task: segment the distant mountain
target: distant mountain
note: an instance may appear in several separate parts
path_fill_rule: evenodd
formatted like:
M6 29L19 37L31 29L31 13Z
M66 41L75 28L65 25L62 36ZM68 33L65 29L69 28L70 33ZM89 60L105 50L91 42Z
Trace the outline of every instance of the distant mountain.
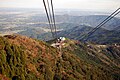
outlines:
M120 25L117 26L119 27L114 28L114 31L116 31L120 32Z
M116 63L117 63L115 58L115 62L110 62L109 58L105 56L102 57L102 51L101 54L101 58L97 57L104 63L102 64L98 62L101 66L97 65L95 65L88 60L87 61L83 58L87 58L86 51L84 51L84 49L80 48L79 48L80 44L76 43L76 41L68 40L67 39L64 47L63 45L62 51L62 55L59 50L59 49L51 47L50 44L46 43L42 41L32 39L24 36L12 35L7 35L4 37L0 37L0 79L15 80L114 80L119 79L117 72L119 72L119 69ZM114 70L114 72L111 72L112 68L108 67L109 68L105 68L105 65L109 65L109 63L111 64L112 63L115 65ZM88 53L90 54L89 52L92 52L94 56L93 57L94 59L95 54L90 49L91 49L94 51L96 50L88 47ZM79 54L85 56L86 54L86 57L80 58L81 57L76 54ZM83 45L83 48L85 48L88 46ZM78 48L83 51L79 51L78 53ZM99 48L100 50L102 49L100 48ZM116 49L114 51L118 49L114 48ZM116 52L117 55L117 50ZM104 58L106 59L101 59Z
M31 30L32 29L37 29L39 28L49 29L48 21L47 20L46 16L43 12L42 10L32 9L6 9L2 8L4 9L0 9L1 13L0 11L0 19L1 17L0 22L1 22L0 25L0 33L6 34L9 30L10 33L19 33L25 35L32 35L29 33ZM107 17L108 17L108 15L103 13L98 14L93 12L91 14L91 12L89 13L88 11L84 12L80 11L80 14L78 10L77 15L76 12L75 13L76 15L73 15L67 13L56 14L55 19L56 17L56 22L57 28L60 32L60 30L65 30L70 29L76 26L83 25L87 25L93 27L97 26L97 25ZM108 30L113 30L119 26L120 24L120 18L116 17L114 17L114 18L104 25L103 28L107 29ZM33 32L33 34L37 35L37 34ZM73 10L72 14L74 13L74 12ZM42 31L40 29L38 30ZM105 15L102 15L103 14ZM82 16L79 16L80 15Z
M58 15L60 16L56 16L56 21L59 22L70 23L79 24L77 25L85 24L86 26L86 24L91 26L94 27L98 25L100 23L106 18L109 16L105 15L95 15L81 16L72 16L66 15L62 16L64 15ZM115 17L112 19L102 27L109 30L112 30L117 27L118 27L119 24L120 26L120 19L116 17Z
M20 32L19 33L19 34L28 36L29 37L33 38L37 38L38 35L41 34L45 33L45 31L40 29L27 29L27 30Z
M101 28L99 29L88 38L88 41L95 42L101 44L109 44L116 43L120 43L120 34L119 36L120 32L119 27L115 30L107 30L103 28ZM84 36L93 29L91 26L84 25L80 25L75 27L74 27L71 29L61 31L57 32L58 37L62 36L72 39L77 40L81 40L83 36ZM36 37L39 39L44 40L48 41L46 40L51 40L52 39L51 34L52 33L43 33L45 34L41 34Z
M81 39L77 37L82 37L80 36L86 33L91 29L96 26L101 22L107 17L109 16L105 15L96 15L82 16L78 16L62 15L56 15L56 23L58 32L58 36L63 36L67 37L71 39L75 39L77 40ZM98 34L94 36L94 39L93 37L91 38L94 42L95 36L97 36L97 38L102 39L98 41L98 40L95 42L100 42L104 39L106 40L105 42L109 41L108 42L112 39L117 39L117 41L117 43L119 39L118 39L114 37L118 37L118 38L120 37L116 35L120 32L119 31L120 19L116 17L115 17L107 23L103 26L102 25L102 29L98 32L101 33L103 32L104 35L101 34L99 37L98 33L94 33L96 34ZM24 31L19 32L19 34L25 35L30 37L44 40L49 40L53 37L51 37L51 33L48 32L44 33L45 32L44 30L40 30L40 28L47 29L49 29L49 27L47 23L41 23L37 24L31 24L27 25L30 27L27 27L28 29ZM38 14L36 18L36 16L31 17L30 22L34 22L39 20L43 22L46 20L42 19L46 17L45 16L39 17ZM39 29L40 34L36 33L36 31L37 33ZM111 41L113 42L116 41L116 40ZM32 30L30 29L34 29L34 31ZM107 37L105 36L109 36L109 38ZM114 31L118 30L117 31L117 32ZM83 27L82 29L80 28ZM104 43L103 41L102 43Z
M92 27L84 25L80 25L75 27L74 27L71 29L66 30L58 32L59 37L60 36L64 36L67 37L71 39L76 39L84 34L85 34L91 30L92 28Z
M104 44L111 43L120 43L120 36L119 33L120 35L120 30L117 29L117 31L113 30L112 31L103 29L104 28L102 28L98 30L93 34L89 37L88 41L90 41ZM82 36L86 35L86 34L92 30L92 27L83 25L82 26L78 26L68 30L59 32L58 35L60 36L64 36L70 38L70 39L81 40Z

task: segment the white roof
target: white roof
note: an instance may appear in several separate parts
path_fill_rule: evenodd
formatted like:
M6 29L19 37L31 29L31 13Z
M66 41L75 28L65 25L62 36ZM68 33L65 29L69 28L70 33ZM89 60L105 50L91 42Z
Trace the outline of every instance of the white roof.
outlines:
M67 39L64 37L60 37L61 40L64 41Z

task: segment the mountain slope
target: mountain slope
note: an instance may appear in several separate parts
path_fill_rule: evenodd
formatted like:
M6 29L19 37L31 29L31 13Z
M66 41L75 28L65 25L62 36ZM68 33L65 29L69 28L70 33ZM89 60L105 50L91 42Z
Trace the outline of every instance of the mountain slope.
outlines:
M24 36L14 35L8 35L4 37L0 37L0 74L3 75L3 77L0 76L1 79L5 76L9 80L9 78L15 80L55 80L95 80L113 80L113 78L110 73L102 68L98 67L88 63L87 62L82 60L74 54L69 51L65 51L61 54L63 54L60 58L59 54L60 54L58 49L52 47L48 44L44 42L32 39Z
M82 43L78 41L74 41L68 40L67 42L66 40L66 45L65 45L63 50L65 50L66 52L66 50L71 52L71 53L75 54L81 58L79 59L81 59L87 62L88 63L93 64L93 65L101 67L102 65L103 69L104 69L108 71L110 71L110 73L112 73L116 80L120 79L120 61L119 63L120 59L120 52L119 54L120 50L120 44L110 45L102 45L90 43Z

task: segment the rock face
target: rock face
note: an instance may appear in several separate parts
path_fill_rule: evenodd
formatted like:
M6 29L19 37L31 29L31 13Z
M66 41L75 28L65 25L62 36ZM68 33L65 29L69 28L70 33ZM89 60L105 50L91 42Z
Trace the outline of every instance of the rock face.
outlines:
M95 52L92 52L92 50L101 50L99 51L100 53L102 49L106 48L106 46L101 46L95 45L95 47L91 44L88 46L79 42L70 40L66 40L66 42L62 49L62 54L63 55L59 56L60 53L58 49L50 46L50 44L46 43L45 42L29 38L24 36L16 35L7 35L9 36L0 37L0 79L6 78L4 79L9 80L53 80L112 80L119 79L119 77L118 75L116 79L115 75L120 71L115 72L117 73L115 74L109 72L112 70L111 67L109 67L110 71L103 66L109 65L113 62L109 63L109 61L103 61L105 63L104 65L99 62L96 64L90 63L92 62L83 58L91 58L87 56L89 55L92 56L100 57L95 55L99 54ZM115 48L107 48L110 53L112 51L109 51ZM119 67L114 66L114 69L119 70ZM118 65L120 63L113 63L114 65ZM109 59L105 56L104 57L105 59ZM82 55L84 56L82 56L78 55L78 53ZM101 60L102 62L102 57L101 56ZM118 51L113 50L116 52ZM118 56L117 52L116 55ZM99 55L102 56L102 55L103 54ZM88 49L86 48L89 47ZM95 48L98 47L97 49Z

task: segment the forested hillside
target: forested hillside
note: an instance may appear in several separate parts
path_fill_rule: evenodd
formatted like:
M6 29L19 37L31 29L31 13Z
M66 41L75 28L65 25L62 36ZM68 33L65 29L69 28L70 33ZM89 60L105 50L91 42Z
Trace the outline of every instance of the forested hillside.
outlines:
M7 35L9 36L1 37L0 38L0 78L3 79L9 80L13 79L14 80L112 80L116 79L113 75L109 70L106 70L102 65L101 67L88 62L82 58L77 55L78 53L76 50L75 52L71 51L73 49L70 49L69 45L70 45L68 41L68 47L67 44L63 47L63 51L61 56L59 56L59 50L50 46L50 44L37 40L29 38L24 36L14 35ZM81 54L81 53L84 54L84 52L82 51L78 52ZM72 48L75 49L76 47Z

